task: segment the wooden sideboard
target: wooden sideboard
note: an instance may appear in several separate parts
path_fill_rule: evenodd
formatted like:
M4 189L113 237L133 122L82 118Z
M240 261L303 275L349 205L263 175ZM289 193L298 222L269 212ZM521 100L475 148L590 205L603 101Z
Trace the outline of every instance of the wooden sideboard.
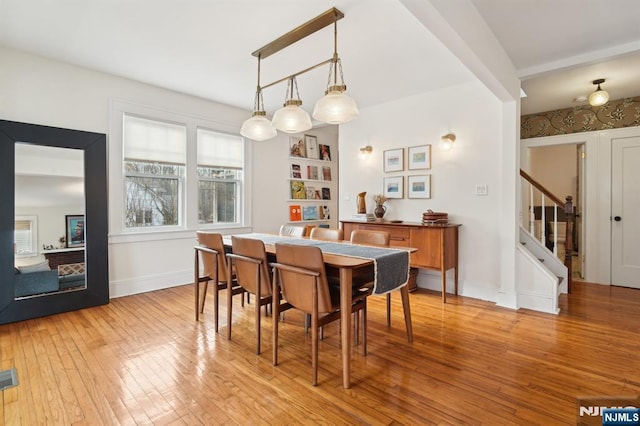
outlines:
M349 240L352 230L359 229L385 231L390 234L392 246L411 247L418 250L411 254L410 263L412 267L440 271L442 275L442 301L446 304L446 273L448 269L454 268L455 295L458 293L458 229L461 224L431 225L425 225L420 223L406 222L397 223L387 222L364 222L341 220L345 240Z

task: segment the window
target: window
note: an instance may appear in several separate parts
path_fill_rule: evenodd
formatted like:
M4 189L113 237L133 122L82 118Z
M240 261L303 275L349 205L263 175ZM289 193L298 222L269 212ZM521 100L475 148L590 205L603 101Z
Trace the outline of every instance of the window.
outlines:
M198 223L203 224L229 224L241 222L241 208L244 156L244 146L242 137L215 132L198 128L197 133L197 161L198 183Z
M17 257L31 256L37 254L37 220L36 216L16 216L15 220L14 235L14 252Z
M124 218L126 228L132 228L166 226L176 226L181 224L181 200L183 191L186 159L186 126L142 118L125 114L123 126L123 142L125 185L125 195Z

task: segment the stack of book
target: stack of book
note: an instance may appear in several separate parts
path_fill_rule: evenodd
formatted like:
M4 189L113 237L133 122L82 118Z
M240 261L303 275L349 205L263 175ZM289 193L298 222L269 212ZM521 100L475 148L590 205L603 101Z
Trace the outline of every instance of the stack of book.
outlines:
M375 216L371 213L366 213L364 214L353 214L351 218L352 221L363 221L361 222L375 221Z

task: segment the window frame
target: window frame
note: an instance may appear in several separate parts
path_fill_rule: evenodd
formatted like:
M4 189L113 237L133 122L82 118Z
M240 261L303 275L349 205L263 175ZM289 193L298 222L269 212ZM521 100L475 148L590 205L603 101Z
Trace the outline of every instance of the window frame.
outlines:
M16 215L14 221L14 245L15 243L15 232L17 231L15 228L15 222L29 222L30 224L29 236L30 242L31 248L30 246L31 251L27 253L23 253L19 254L15 250L17 250L17 246L15 247L14 252L15 258L24 258L38 256L39 252L38 245L38 225L37 216L33 215Z
M236 137L241 141L244 152L242 162L243 164L241 168L227 167L219 167L207 165L201 165L198 160L198 153L196 150L196 160L195 164L197 181L196 180L197 196L198 229L208 228L213 229L243 226L243 219L244 190L246 183L247 148L248 140L237 134L217 130L200 126L196 129L196 148L198 144L197 136L198 130ZM235 222L222 222L200 223L199 217L200 211L200 182L215 182L228 183L232 182L237 184L235 208L237 213ZM237 174L235 179L225 179L201 177L198 172L198 168L218 169L227 170L236 170L240 177Z
M238 200L238 223L199 224L198 215L197 133L198 128L240 137L239 132L240 124L205 119L200 116L179 113L120 100L110 100L109 150L109 217L110 243L125 243L139 241L151 241L169 238L190 238L194 231L202 229L214 229L221 232L246 232L251 230L251 172L248 167L251 163L251 141L243 138L244 160ZM149 119L184 125L187 127L187 153L184 175L184 187L180 202L182 219L179 226L150 226L130 228L125 227L124 207L125 193L125 178L123 146L123 114L128 114Z

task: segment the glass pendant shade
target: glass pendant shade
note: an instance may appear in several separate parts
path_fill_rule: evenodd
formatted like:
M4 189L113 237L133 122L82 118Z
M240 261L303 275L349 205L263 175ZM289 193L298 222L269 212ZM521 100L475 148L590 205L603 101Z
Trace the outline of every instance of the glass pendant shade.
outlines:
M609 98L609 94L598 86L598 89L589 95L588 101L591 106L599 106L603 105L608 102Z
M247 138L257 141L262 141L270 139L276 136L277 132L270 121L265 116L265 111L255 111L252 117L243 123L240 131L241 135Z
M347 96L344 92L343 86L331 86L324 97L319 100L314 107L313 118L319 121L331 124L336 124L345 123L357 117L359 113L356 103L353 98Z
M285 106L274 113L272 122L274 127L278 130L288 133L299 133L311 129L312 126L311 119L308 113L300 107L301 103L299 100L291 99L286 101Z

